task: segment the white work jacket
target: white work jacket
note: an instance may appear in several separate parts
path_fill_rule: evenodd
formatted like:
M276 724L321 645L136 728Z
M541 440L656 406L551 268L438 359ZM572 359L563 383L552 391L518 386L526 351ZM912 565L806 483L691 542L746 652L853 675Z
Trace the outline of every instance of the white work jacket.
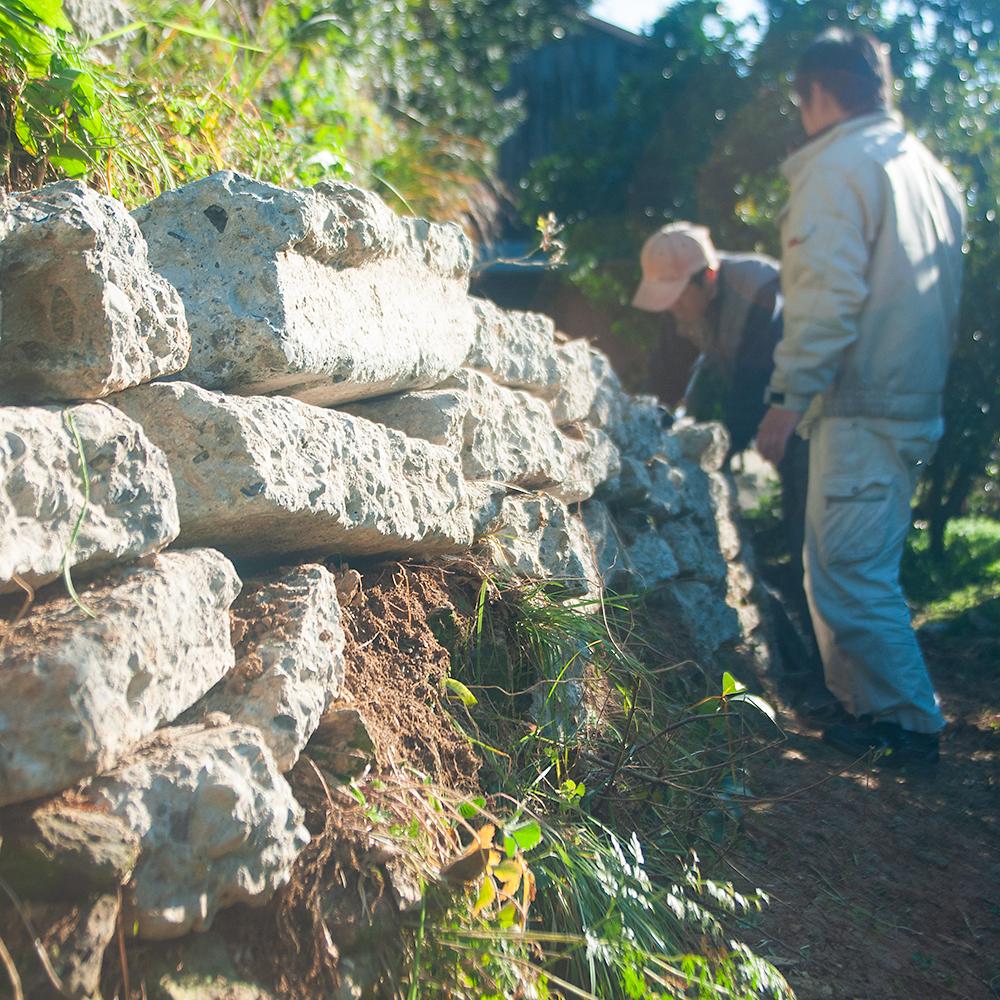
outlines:
M771 402L818 416L873 417L912 422L940 417L949 356L954 343L960 296L965 200L952 176L913 135L907 134L896 115L881 111L850 118L816 137L786 160L782 168L791 185L790 199L781 219L784 335L775 352L775 369L767 395Z

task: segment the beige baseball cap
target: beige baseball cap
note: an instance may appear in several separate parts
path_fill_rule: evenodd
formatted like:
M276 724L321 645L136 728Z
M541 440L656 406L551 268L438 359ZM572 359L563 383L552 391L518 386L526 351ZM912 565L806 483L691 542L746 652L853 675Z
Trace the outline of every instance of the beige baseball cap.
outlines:
M648 311L657 312L671 309L692 277L704 268L717 269L720 262L707 228L687 222L676 222L663 227L647 239L641 251L642 280L632 300L632 306Z

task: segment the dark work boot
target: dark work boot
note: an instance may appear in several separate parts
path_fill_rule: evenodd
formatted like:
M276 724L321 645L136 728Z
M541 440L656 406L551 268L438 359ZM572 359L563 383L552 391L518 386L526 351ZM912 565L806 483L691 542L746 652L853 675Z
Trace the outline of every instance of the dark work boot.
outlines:
M909 731L892 722L877 722L833 725L823 732L824 741L852 757L859 758L872 753L874 763L880 766L901 767L912 765L924 766L936 764L939 759L939 734L926 734Z

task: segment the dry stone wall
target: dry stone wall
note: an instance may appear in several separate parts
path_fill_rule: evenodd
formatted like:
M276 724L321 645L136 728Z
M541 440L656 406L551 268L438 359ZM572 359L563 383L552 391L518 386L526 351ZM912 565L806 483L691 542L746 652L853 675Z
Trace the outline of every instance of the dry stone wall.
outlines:
M344 703L345 645L338 594L347 601L353 558L482 556L502 575L562 582L566 596L640 589L659 600L705 659L753 636L761 622L723 462L728 443L718 426L675 425L655 399L626 395L605 356L582 341L566 342L544 316L502 310L467 293L472 249L458 228L398 217L375 195L341 183L290 192L225 171L162 196L129 216L120 205L78 184L58 184L0 202L0 592L5 591L0 736L0 829L43 813L60 817L61 845L96 812L118 823L117 871L131 923L142 938L168 938L207 928L218 911L235 903L263 905L286 880L308 836L286 777L334 701ZM62 846L45 864L87 868L88 850ZM0 847L0 871L25 844L21 836ZM106 875L78 878L113 894ZM58 580L76 579L78 597Z

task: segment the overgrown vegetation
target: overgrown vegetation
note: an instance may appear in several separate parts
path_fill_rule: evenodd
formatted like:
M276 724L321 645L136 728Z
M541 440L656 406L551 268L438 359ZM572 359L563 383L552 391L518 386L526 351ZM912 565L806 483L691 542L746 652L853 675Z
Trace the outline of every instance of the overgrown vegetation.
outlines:
M59 0L0 0L0 146L3 150L0 179L9 188L29 187L63 176L80 176L131 204L225 166L277 183L312 183L326 176L345 177L381 191L399 207L435 217L489 222L495 197L489 178L493 149L521 116L518 101L497 101L510 59L567 16L567 4L553 0L509 0L485 5L474 0L379 0L329 0L325 2L136 0L136 21L105 41L115 53L114 66L104 65L72 32Z
M440 683L456 721L483 761L478 775L483 794L458 798L433 785L424 785L423 802L468 845L438 872L428 867L427 822L408 823L398 811L369 812L379 836L389 836L419 857L428 891L410 929L410 946L396 989L404 996L502 997L782 997L790 995L780 974L730 935L727 929L767 903L762 894L745 895L702 874L693 846L714 856L735 832L742 797L748 794L743 758L780 737L768 707L729 675L714 681L677 653L653 646L635 621L653 621L647 635L671 635L670 623L634 601L593 602L568 600L558 587L517 585L475 576L449 588L450 601L429 622L450 656L449 674ZM357 784L355 795L368 806L386 799L383 780ZM413 571L406 574L408 594L421 591Z

